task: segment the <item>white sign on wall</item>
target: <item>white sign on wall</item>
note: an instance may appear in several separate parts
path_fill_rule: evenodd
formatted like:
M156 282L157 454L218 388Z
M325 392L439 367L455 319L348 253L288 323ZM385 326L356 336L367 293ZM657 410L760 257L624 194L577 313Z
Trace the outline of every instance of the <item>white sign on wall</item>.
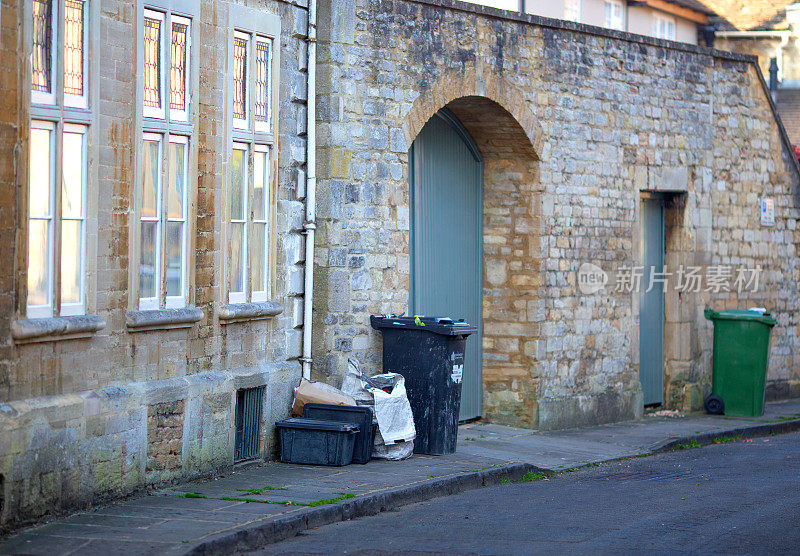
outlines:
M774 226L775 222L774 207L774 203L773 199L769 198L763 198L761 201L760 220L762 226Z

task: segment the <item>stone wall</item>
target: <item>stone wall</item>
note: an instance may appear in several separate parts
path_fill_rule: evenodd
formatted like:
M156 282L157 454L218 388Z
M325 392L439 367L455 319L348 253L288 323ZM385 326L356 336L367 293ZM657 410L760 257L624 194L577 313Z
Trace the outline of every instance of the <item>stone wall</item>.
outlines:
M643 409L638 373L639 294L616 290L613 283L596 295L580 295L575 275L583 262L596 264L614 276L621 267L641 265L640 199L643 194L660 193L667 197L667 265L762 265L766 278L759 293L743 295L709 291L667 294L665 333L665 406L696 410L709 387L711 326L701 315L706 303L718 308L764 305L779 314L768 378L770 396L799 394L800 368L791 356L797 349L798 280L794 260L798 173L753 58L445 0L334 0L322 6L319 88L319 224L315 299L314 376L337 384L350 356L360 360L368 373L380 369L380 335L369 329L368 314L407 312L409 272L408 148L425 122L444 106L456 114L474 138L486 160L484 191L484 416L491 420L542 429L569 427L638 417ZM759 200L766 195L776 202L776 226L762 228L758 220Z
M224 210L223 199L227 171L225 93L227 79L228 1L202 0L196 6L192 29L192 55L199 61L192 101L197 110L195 123L196 165L190 164L190 188L194 210L189 214L190 258L189 302L200 322L158 324L142 329L132 326L130 311L138 308L130 290L136 145L140 143L136 122L136 28L138 3L119 1L89 2L91 17L90 95L94 117L90 129L88 268L87 287L89 310L104 327L75 334L13 338L13 330L31 330L25 314L27 253L26 214L29 119L28 50L20 34L23 0L3 1L0 46L5 63L0 71L0 141L8 154L0 165L0 258L8 264L0 265L0 473L4 492L0 528L12 526L54 510L85 504L99 497L114 497L148 484L194 476L233 464L236 389L267 384L263 413L262 456L271 457L275 447L271 423L288 415L292 388L299 380L303 260L301 233L303 214L305 147L307 5L305 0L235 2L281 18L281 34L275 44L281 63L279 79L274 82L278 103L271 189L276 195L273 303L267 318L221 320Z

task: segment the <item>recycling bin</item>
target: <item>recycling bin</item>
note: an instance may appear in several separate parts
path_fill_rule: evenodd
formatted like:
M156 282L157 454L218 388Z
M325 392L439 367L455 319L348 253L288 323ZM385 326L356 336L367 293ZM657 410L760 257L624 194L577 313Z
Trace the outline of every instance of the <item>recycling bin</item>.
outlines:
M372 315L370 320L373 328L381 331L383 338L383 372L393 372L403 375L417 433L414 442L414 453L439 455L455 453L456 448L466 340L469 335L477 332L476 326L460 321L438 317L403 317Z
M734 310L718 312L706 308L705 317L713 322L714 329L713 348L712 393L704 399L704 407L708 413L744 416L763 416L765 386L771 329L778 323L769 312Z

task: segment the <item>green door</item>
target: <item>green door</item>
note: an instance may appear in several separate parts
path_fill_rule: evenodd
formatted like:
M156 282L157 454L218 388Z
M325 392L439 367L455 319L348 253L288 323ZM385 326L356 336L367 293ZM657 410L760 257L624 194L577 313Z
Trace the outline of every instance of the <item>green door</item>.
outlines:
M478 332L467 339L463 377L460 420L480 417L482 402L481 373L482 305L482 192L483 166L479 152L470 136L450 112L442 110L425 125L409 150L410 170L411 257L410 314L451 317L455 320L462 319L478 327Z
M656 279L650 285L652 272L663 272L665 247L664 230L664 203L662 197L642 198L641 212L642 216L643 258L644 266L641 283L640 325L639 329L640 361L640 379L645 405L659 404L663 403L664 365L664 332L665 302L663 282ZM655 275L659 278L664 276Z

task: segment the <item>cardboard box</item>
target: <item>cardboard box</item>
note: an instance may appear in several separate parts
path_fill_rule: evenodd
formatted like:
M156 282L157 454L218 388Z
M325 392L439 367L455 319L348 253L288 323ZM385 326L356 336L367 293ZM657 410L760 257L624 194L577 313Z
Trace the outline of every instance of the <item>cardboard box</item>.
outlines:
M315 382L309 381L303 378L298 387L295 388L295 396L292 411L292 415L302 416L303 410L303 406L307 403L318 403L338 405L357 405L355 399L336 388L321 382Z

